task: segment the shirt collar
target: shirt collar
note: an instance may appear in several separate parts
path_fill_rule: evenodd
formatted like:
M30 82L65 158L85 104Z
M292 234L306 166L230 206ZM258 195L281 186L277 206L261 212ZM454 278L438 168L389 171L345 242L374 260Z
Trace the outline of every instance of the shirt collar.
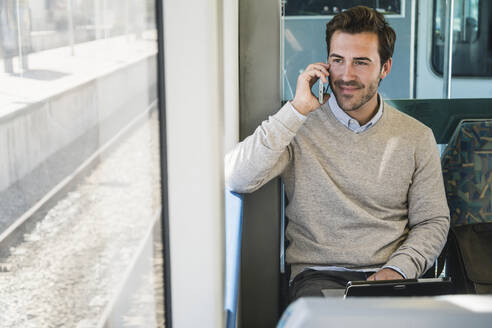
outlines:
M344 110L340 108L336 100L336 98L333 94L329 99L328 103L331 110L336 119L346 127L352 131L358 133L364 132L365 131L377 123L377 122L381 117L383 113L383 102L381 97L378 93L379 107L377 112L369 122L362 126L359 125L358 121L349 116Z

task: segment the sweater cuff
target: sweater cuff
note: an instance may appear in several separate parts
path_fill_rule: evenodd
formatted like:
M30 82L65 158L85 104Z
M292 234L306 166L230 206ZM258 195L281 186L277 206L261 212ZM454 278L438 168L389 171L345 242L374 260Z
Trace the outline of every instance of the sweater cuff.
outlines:
M392 265L387 265L383 266L383 269L386 268L392 269L393 270L400 274L404 279L407 279L406 275L399 267Z
M303 124L307 118L305 116L299 113L296 114L296 110L291 104L290 102L287 102L277 113L272 116L272 118L278 121L289 130L295 134ZM304 116L304 118L300 117Z
M296 109L294 107L290 101L289 100L290 107L294 113L295 113L298 118L304 121L306 120L307 116L302 114Z
M404 254L400 254L390 258L390 260L382 267L388 267L392 268L395 267L399 269L406 279L413 279L418 278L419 274L420 275L417 271L417 269L413 263L412 259L408 256Z

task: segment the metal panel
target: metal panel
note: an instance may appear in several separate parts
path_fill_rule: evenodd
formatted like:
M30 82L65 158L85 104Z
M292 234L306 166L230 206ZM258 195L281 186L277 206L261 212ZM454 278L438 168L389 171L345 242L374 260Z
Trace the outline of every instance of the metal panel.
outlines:
M245 197L241 275L240 308L240 327L274 327L279 317L278 301L279 287L279 221L280 211L279 182L276 180L269 183L258 191ZM240 132L241 140L251 134L262 121L281 107L280 94L280 8L278 0L240 0L239 8L240 49L239 53L240 69Z
M217 0L196 0L190 1L171 0L164 1L165 63L166 121L168 180L168 199L171 272L171 282L173 327L225 327L224 294L224 264L225 260L223 137L223 81L222 42L222 2Z
M161 177L161 203L162 207L161 216L161 237L163 249L162 251L163 263L164 301L164 306L165 326L168 328L173 328L172 313L171 274L170 261L171 263L170 249L169 230L168 187L167 145L166 125L167 127L166 110L165 75L164 40L164 22L163 1L155 0L156 10L156 24L158 36L158 58L157 62L158 68L158 96L160 139L160 157L161 163L160 167Z

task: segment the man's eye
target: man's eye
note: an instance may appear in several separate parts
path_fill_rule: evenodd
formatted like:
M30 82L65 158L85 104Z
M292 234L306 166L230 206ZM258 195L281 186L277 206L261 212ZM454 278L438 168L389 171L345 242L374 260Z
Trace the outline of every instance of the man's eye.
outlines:
M337 59L333 59L333 62L337 63L341 63L342 61L342 59L336 58Z
M368 63L363 61L355 61L355 64L358 65L368 65Z

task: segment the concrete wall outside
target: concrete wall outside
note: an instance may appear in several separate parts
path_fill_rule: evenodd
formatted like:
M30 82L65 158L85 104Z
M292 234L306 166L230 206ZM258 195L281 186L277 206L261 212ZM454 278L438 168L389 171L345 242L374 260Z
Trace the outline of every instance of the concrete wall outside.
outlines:
M0 117L0 192L4 190L25 176L48 158L103 121L114 117L115 124L122 126L123 122L147 109L150 103L156 96L155 92L156 84L156 56L152 55L132 64L77 86L67 91L38 103L30 104L6 117ZM100 126L98 130L99 135L98 144L91 145L95 150L115 132L114 124Z

